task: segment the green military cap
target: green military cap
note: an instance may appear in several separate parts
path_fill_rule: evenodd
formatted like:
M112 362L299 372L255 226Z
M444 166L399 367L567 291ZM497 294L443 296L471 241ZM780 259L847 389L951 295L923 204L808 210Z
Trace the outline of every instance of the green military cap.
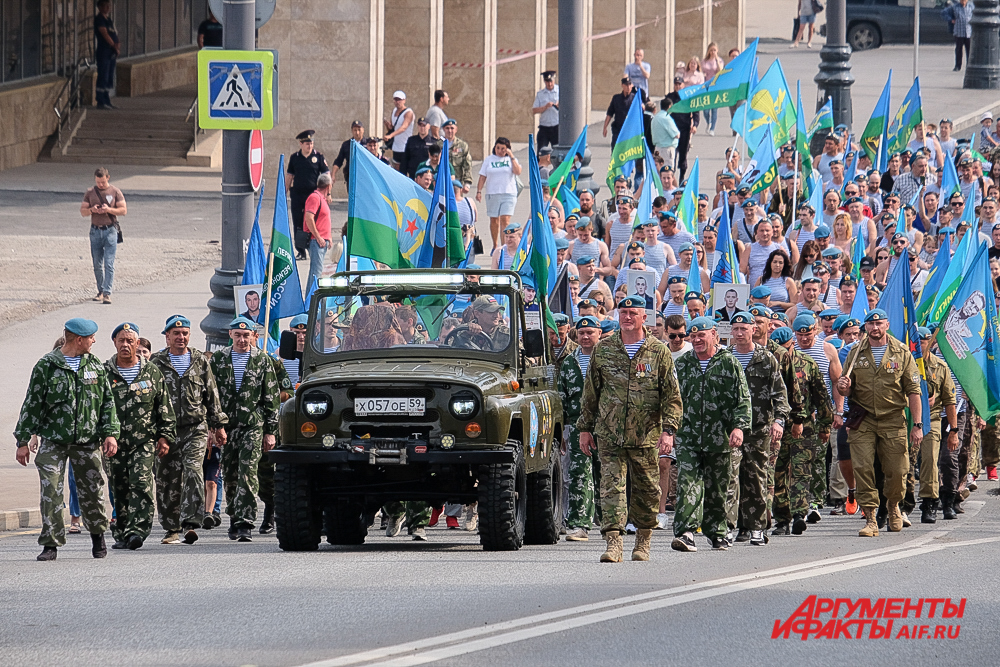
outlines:
M91 320L83 318L73 318L65 322L64 327L69 332L78 336L89 336L93 335L97 332L98 328L97 324Z
M715 321L705 316L694 318L689 324L687 330L689 334L704 331L713 330L717 327Z
M740 311L734 314L730 320L730 324L746 324L751 325L755 324L753 317L750 312L744 311Z

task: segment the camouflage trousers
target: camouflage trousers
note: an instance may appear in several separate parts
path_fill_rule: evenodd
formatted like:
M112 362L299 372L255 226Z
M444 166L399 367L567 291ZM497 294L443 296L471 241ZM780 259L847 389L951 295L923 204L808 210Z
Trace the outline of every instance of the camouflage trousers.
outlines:
M258 496L265 505L269 506L273 504L274 490L274 482L275 464L270 461L267 454L263 454L261 457L257 467L258 488Z
M804 516L809 510L809 500L815 454L817 448L815 442L817 438L815 434L804 431L802 438L794 438L787 434L783 436L775 466L773 513L776 521L789 522L796 516Z
M651 529L656 526L660 492L659 483L658 451L656 447L622 447L597 442L601 469L599 481L601 514L601 532L617 531L624 533L630 517L636 528ZM631 498L626 497L626 478L631 480Z
M726 518L728 527L744 530L763 530L767 522L768 464L770 449L770 429L766 428L761 432L754 432L746 435L741 446L730 450L730 473L726 499Z
M988 466L994 466L1000 463L1000 435L996 426L987 425L981 432L981 452L982 464Z
M261 456L263 432L261 428L246 428L238 426L229 431L226 445L221 448L222 469L225 497L227 502L226 513L230 516L231 526L252 528L256 522L258 481L257 468Z
M923 438L919 447L910 446L909 461L909 469L906 480L906 487L903 500L900 504L901 510L908 514L916 508L915 484L917 480L916 473L916 462L919 454L920 461L919 478L919 499L937 499L939 495L939 475L938 460L940 455L941 439L941 418L935 418L930 421L930 430Z
M674 535L679 536L687 532L695 532L700 526L705 537L724 537L727 531L726 516L726 500L731 470L731 450L709 452L682 447L676 449L676 464L678 468L677 496L673 526Z
M104 506L104 478L102 474L102 454L98 445L82 446L58 445L42 438L35 460L40 480L40 511L42 519L42 529L37 542L43 546L61 547L66 544L63 511L65 507L64 484L67 460L73 465L84 527L92 534L102 534L107 531L109 525Z
M145 540L151 532L155 510L153 469L155 458L155 442L151 441L135 443L127 441L123 438L119 440L117 453L108 459L109 469L109 484L112 489L116 520L112 528L112 535L116 541L123 541L127 536L135 534Z
M882 490L887 506L898 504L903 500L905 480L909 468L908 443L908 435L905 423L891 426L877 423L869 415L862 423L859 429L849 431L849 439L853 468L857 484L856 499L860 507L865 508L879 507L880 496L875 473L875 458L877 454L884 478Z
M205 491L203 467L207 446L208 431L207 424L203 423L179 428L176 440L168 453L158 461L156 472L156 498L160 524L166 532L179 532L183 529L201 527L205 511Z
M822 507L827 494L827 483L826 454L829 446L828 439L820 438L820 434L816 434L811 440L814 448L814 453L811 470L812 474L811 482L809 488L811 496L811 505L817 507Z
M420 501L408 501L404 502L396 501L392 501L383 505L382 510L390 524L395 519L401 516L405 515L405 527L411 532L418 528L425 528L430 524L431 508L428 503Z
M573 427L569 441L569 470L570 482L568 496L568 511L566 519L566 524L569 530L581 528L589 531L592 525L595 513L595 487L594 480L595 466L599 467L599 462L594 460L598 457L593 453L589 456L583 453L579 446L579 431Z

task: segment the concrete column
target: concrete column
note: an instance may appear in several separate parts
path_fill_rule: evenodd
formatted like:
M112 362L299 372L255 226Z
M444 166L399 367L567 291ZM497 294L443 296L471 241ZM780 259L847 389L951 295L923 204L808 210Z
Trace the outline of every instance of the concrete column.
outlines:
M547 48L559 45L558 32L559 28L558 13L558 8L559 0L546 0L545 42L544 46ZM543 55L542 64L542 71L553 69L558 71L558 51L554 51Z
M529 134L536 132L538 117L532 114L531 109L535 93L543 86L540 75L542 58L538 56L496 66L496 136L505 136L514 143L526 143ZM496 0L497 27L496 25L498 60L514 55L510 51L536 51L542 48L543 37L542 30L546 21L545 0ZM493 137L488 141L492 144Z
M495 137L496 105L496 68L483 66L496 60L496 32L497 0L444 0L444 34L448 36L443 45L443 88L448 91L450 98L449 113L458 123L458 136L468 142L473 159L480 160Z
M383 0L356 0L349 2L332 3L327 0L291 0L277 3L274 17L259 29L258 48L279 50L279 123L265 135L266 165L275 164L278 153L290 154L299 149L294 136L306 128L317 129L316 149L324 153L331 162L335 158L341 142L350 136L351 120L366 122L366 133L380 134L384 94L382 79ZM271 166L264 171L268 182L268 195L273 196L274 171ZM334 192L335 197L346 197L346 188L339 176Z
M433 52L437 35L437 31L431 22L434 0L384 0L384 33L386 37L383 43L383 113L385 119L390 119L393 92L400 89L407 94L407 106L412 108L417 117L422 116L433 102L433 94L438 78L432 71Z
M745 29L746 9L746 0L730 0L713 7L710 4L710 22L711 28L709 40L718 43L720 55L726 60L726 53L732 48L738 48L742 51L745 47L746 41Z
M710 20L711 0L676 0L676 10L674 56L671 65L671 87L674 67L678 61L687 62L691 57L696 56L702 58L711 39L711 32L712 28ZM720 46L720 52L724 53L729 47Z
M430 0L430 17L430 61L429 65L430 85L430 96L428 100L428 106L434 103L434 91L442 88L443 82L443 73L442 69L444 35L443 8L444 0Z
M633 59L630 44L635 42L627 31L607 37L600 38L593 44L591 60L593 69L591 74L592 86L591 96L593 109L606 108L612 96L621 91L620 81L623 75L625 65ZM622 28L634 24L635 0L600 0L593 3L592 34L599 34Z
M660 98L672 89L673 57L673 18L674 0L635 0L635 23L640 24L652 21L655 22L635 29L634 48L643 48L645 60L650 64L651 70L648 84L649 94L652 99Z

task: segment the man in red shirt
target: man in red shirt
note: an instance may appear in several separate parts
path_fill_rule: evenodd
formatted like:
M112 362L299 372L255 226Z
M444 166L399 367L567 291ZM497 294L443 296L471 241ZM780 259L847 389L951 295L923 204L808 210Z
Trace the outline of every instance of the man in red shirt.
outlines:
M332 245L330 211L328 202L332 188L332 176L328 173L323 173L318 177L316 190L309 195L305 203L303 220L305 229L311 236L309 247L310 268L307 284L311 286L314 278L318 280L323 271L325 255Z

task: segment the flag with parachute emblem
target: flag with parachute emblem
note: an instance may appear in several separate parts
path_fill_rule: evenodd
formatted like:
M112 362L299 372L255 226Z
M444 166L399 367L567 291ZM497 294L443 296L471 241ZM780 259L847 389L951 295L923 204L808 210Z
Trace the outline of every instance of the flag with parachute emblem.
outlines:
M645 176L642 183L639 200L636 207L636 222L644 222L652 217L652 203L655 198L662 195L662 185L658 176L656 164L652 152L643 139L645 154L644 158ZM576 204L579 205L579 199Z
M937 293L943 281L948 265L951 261L950 244L950 234L943 234L943 239L936 254L934 262L925 280L920 296L916 311L917 322L924 326L929 316Z
M719 222L716 250L721 253L710 279L710 287L718 283L741 283L742 279L738 271L739 263L735 248L732 240L731 223L729 213L729 207L724 193L721 206L722 212Z
M634 169L634 161L643 158L645 153L645 135L642 103L640 94L635 93L626 117L618 134L616 143L612 147L612 154L608 169L607 182L609 189L614 190L614 180L618 175L630 176Z
M779 60L775 60L757 84L750 92L747 104L742 105L732 114L731 129L743 135L748 147L755 146L759 144L765 128L769 128L772 134L774 145L783 145L791 139L791 132L796 124L796 110Z
M736 105L740 101L746 99L749 91L753 84L752 71L757 55L758 38L756 39L741 53L721 68L712 79L702 84L686 87L678 91L680 100L671 107L671 113L697 112L714 108Z
M767 126L754 153L754 157L749 162L739 187L749 187L752 195L758 193L770 187L777 177L778 170L775 158L775 146L770 126Z
M886 153L888 149L887 142L883 138L887 136L890 114L890 94L892 70L890 70L881 95L861 136L860 145L875 167L887 165Z
M823 129L832 130L834 126L832 108L832 98L828 98L816 114L809 126L807 132L810 143L813 136L819 131Z
M535 280L536 289L546 325L554 331L556 327L552 314L547 304L547 297L554 291L557 274L555 270L556 255L555 240L551 226L546 217L546 209L535 148L534 136L529 134L529 190L531 206L531 220L532 242L529 260Z
M697 219L700 171L699 158L696 159L685 184L681 200L677 208L676 214L683 229L697 238L699 236Z
M912 85L892 120L888 128L889 153L896 153L905 150L909 141L914 128L923 121L922 106L919 81L919 77L914 79Z
M580 167L575 158L579 155L581 162L587 149L587 128L586 124L580 134L564 157L562 162L552 171L548 179L549 190L555 193L557 186L559 190L559 197L565 206L569 204L562 198L564 192L575 192L579 175ZM567 212L572 212L573 208L566 208Z

